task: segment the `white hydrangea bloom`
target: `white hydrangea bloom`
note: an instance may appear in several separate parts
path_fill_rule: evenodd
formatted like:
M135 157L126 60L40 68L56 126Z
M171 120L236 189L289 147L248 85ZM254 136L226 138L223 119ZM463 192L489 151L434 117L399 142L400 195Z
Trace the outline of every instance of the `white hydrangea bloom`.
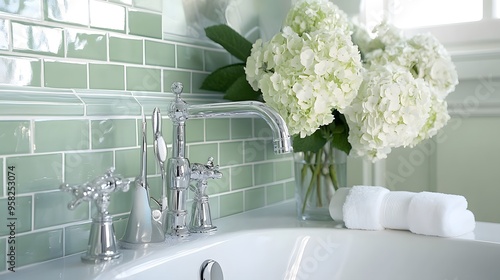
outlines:
M436 135L439 130L445 126L450 119L447 109L447 105L446 101L438 99L436 95L432 95L431 105L429 117L428 117L426 122L420 131L418 136L414 140L410 146L414 146L423 140L428 139Z
M351 35L351 30L350 23L346 14L329 0L298 0L290 9L285 20L285 26L290 26L294 32L298 33L301 37L305 33L311 33L317 31L341 33L347 35Z
M246 69L247 79L252 86L260 89L267 104L278 111L286 121L291 134L298 134L302 137L313 134L321 125L327 125L333 121L332 113L334 109L341 111L348 107L356 95L362 80L361 71L362 67L358 50L353 44L349 36L338 32L324 32L320 30L300 36L289 27L284 27L282 32L277 34L267 43L258 42L253 46L251 55L248 59Z
M458 76L454 65L449 55L444 47L435 37L430 34L419 34L407 40L396 41L386 45L384 49L378 49L367 54L366 59L369 64L376 64L383 65L387 63L396 63L401 66L407 68L416 77L421 78L432 87L432 90L441 101L451 92L454 91L455 87L458 83Z
M422 79L414 77L405 69L395 64L389 64L384 66L376 65L369 68L366 73L365 78L358 95L350 106L344 112L350 128L349 139L354 153L359 156L364 156L374 161L385 158L392 148L412 145L427 121L431 108L431 93L429 88Z

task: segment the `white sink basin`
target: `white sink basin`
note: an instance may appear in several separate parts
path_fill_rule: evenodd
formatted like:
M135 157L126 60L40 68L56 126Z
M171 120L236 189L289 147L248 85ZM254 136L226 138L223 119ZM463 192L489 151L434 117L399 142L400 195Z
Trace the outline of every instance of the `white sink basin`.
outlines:
M163 244L142 250L123 250L123 257L116 262L93 266L81 263L77 255L22 269L14 273L0 275L0 279L66 279L70 280L91 279L125 279L200 280L200 265L209 258L220 263L225 280L347 280L370 279L396 280L419 279L431 280L500 279L500 224L479 223L473 239L431 237L413 234L406 231L364 231L348 230L331 222L299 222L294 216L294 203L289 203L216 220L220 230L216 235L196 237L191 240L173 245Z
M204 240L198 240L178 246L171 253L155 252L137 261L104 273L97 279L160 279L171 280L178 279L199 279L200 267L205 260L212 259L219 262L226 280L287 279L306 279L315 280L338 279L467 279L498 279L500 275L500 244L454 239L448 239L419 236L404 232L386 231L380 232L353 231L338 229L314 228L256 230L210 237Z

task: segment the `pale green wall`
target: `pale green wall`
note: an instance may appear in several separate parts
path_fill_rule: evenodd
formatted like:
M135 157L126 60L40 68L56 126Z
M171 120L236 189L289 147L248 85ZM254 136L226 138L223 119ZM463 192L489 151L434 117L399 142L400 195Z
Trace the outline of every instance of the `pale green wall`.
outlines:
M425 191L433 191L463 195L468 200L469 206L478 221L500 222L500 183L498 176L500 169L500 96L500 43L497 47L480 54L475 54L473 50L468 53L454 55L453 59L457 67L460 82L455 91L447 97L449 108L452 118L436 137L412 149L397 149L393 151L385 163L386 167L385 180L387 186L394 190Z

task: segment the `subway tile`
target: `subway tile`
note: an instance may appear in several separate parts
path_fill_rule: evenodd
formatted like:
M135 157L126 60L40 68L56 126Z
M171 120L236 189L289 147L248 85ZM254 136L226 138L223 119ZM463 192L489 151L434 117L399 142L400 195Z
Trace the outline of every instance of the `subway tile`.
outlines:
M129 93L113 91L108 91L96 92L95 90L89 91L77 91L78 96L82 99L86 106L86 114L89 116L100 116L121 115L137 116L141 115L141 106L133 96Z
M45 0L45 19L51 21L59 22L67 24L74 24L86 26L89 24L89 5L88 1L72 0L61 1L57 0Z
M172 44L152 41L146 40L145 43L145 63L149 65L161 66L168 67L175 67L175 46Z
M162 12L163 1L161 0L132 0L133 3L135 7L139 7L142 8L147 9L158 12Z
M245 211L263 207L265 206L266 196L266 191L264 187L260 187L260 188L251 189L245 191Z
M35 152L39 153L42 152L63 151L74 150L89 150L89 129L87 120L40 120L35 122L34 127L35 133L34 137L35 141Z
M220 217L223 217L243 212L244 208L244 203L243 192L235 192L237 193L224 194L219 197L220 201Z
M203 50L194 47L178 45L177 48L177 67L182 68L196 70L203 70L204 68Z
M86 223L78 225L66 227L64 230L65 237L64 242L65 245L64 250L65 250L64 255L66 256L81 252L86 251L88 243L90 233L91 223Z
M17 193L14 201L15 207L12 211L13 216L10 210L8 210L8 202L12 202L6 198L4 199L0 199L0 209L4 209L0 213L0 220L4 221L8 224L10 221L15 222L15 233L17 234L29 231L31 230L32 212L32 196L18 196ZM0 229L0 236L6 236L10 234L11 229L6 226L2 226ZM9 218L13 219L15 220L9 220Z
M230 138L230 120L227 118L216 118L214 119L206 119L205 121L205 125L206 141L227 140Z
M164 92L171 92L171 87L172 83L176 82L180 82L183 83L183 93L190 93L191 91L191 73L183 71L171 70L164 70L163 72L163 76Z
M186 139L187 143L202 142L204 141L204 120L202 119L195 119L193 120L188 120L186 123Z
M252 138L253 134L253 122L251 118L232 118L230 128L231 126L231 139L245 139Z
M140 11L130 10L128 12L128 30L129 34L160 39L162 38L162 15L160 14L149 13Z
M218 148L216 143L212 144L200 144L190 145L189 148L189 154L188 156L191 163L199 163L203 164L207 163L207 161L209 157L213 157L214 158L214 162L216 165L219 164L219 159L217 158L218 154Z
M239 164L242 164L243 162L244 151L243 146L243 142L229 142L227 143L220 143L220 150L219 155L220 153L220 157L219 161L221 166L227 166Z
M291 182L286 182L284 188L285 186L285 199L290 200L288 199L293 199L295 196L295 190L296 186L295 181L289 181Z
M53 259L63 257L63 236L62 229L55 229L53 230L34 232L29 234L17 236L16 239L16 266L22 266L36 263Z
M218 219L220 216L220 200L218 196L216 197L209 197L210 212L211 212L212 219Z
M9 48L9 39L10 21L5 19L0 19L0 50L8 50Z
M107 38L105 34L91 31L87 30L83 30L70 28L65 28L66 40L66 57L76 58L96 60L100 60L104 61L107 60Z
M130 90L137 91L148 91L161 92L161 70L159 69L146 68L132 67L126 67L127 74L126 72L126 77L127 90L132 91Z
M133 149L119 150L114 153L116 153L115 158L116 173L121 175L127 178L134 178L140 175L141 152L140 148L135 148ZM152 147L147 149L147 174L152 175L157 174L156 169L156 158Z
M0 69L5 69L5 71L0 77L0 83L7 84L15 86L41 86L41 63L39 59L29 58L7 57L0 57Z
M244 142L244 159L245 163L264 161L265 160L266 152L266 146L264 141L262 140L250 140Z
M30 136L32 132L31 130L30 121L0 121L0 142L2 143L0 146L0 154L13 154L28 153L30 150Z
M0 273L6 270L6 254L0 254ZM4 238L0 238L0 252L7 252L6 247L6 239Z
M272 131L268 124L263 119L259 118L254 118L252 119L254 123L253 128L254 137L261 139L272 139Z
M99 28L113 31L124 32L125 30L126 14L125 16L126 11L124 7L110 3L102 2L100 1L90 0L90 26L95 28Z
M20 0L18 1L1 1L4 2L0 6L0 12L4 12L6 13L33 19L42 19L42 8L40 0Z
M42 26L28 24L17 22L12 22L12 38L13 50L22 52L37 53L61 57L64 55L63 28Z
M253 186L253 172L252 165L240 165L242 166L237 166L231 167L231 190L236 190L245 188Z
M84 105L80 99L70 90L38 88L30 88L28 91L20 87L3 85L5 86L0 86L0 92L2 99L0 102L0 115L5 116L84 116Z
M45 87L66 88L87 88L87 67L85 63L73 63L50 61L46 60L44 64Z
M285 197L284 188L283 184L277 184L266 187L267 205L274 204L283 201Z
M92 149L108 149L115 148L136 146L136 123L134 119L107 119L103 120L91 120L91 133Z
M196 73L192 73L192 89L193 93L204 93L206 97L211 98L217 98L222 100L223 99L223 95L219 92L201 89L201 87L204 81L208 76L210 74L204 73L194 72Z
M34 195L34 228L39 229L52 226L61 225L67 223L81 221L89 219L89 207L90 202L83 202L72 210L68 209L68 205L74 198L69 192L55 191L57 192L43 193L38 193Z
M275 171L275 176L276 176L275 180L277 181L289 179L293 177L293 171L294 165L293 160L289 160L276 162L274 163Z
M274 182L274 175L275 171L274 167L274 163L270 162L265 162L263 163L255 164L254 169L254 179L255 185L259 185L268 184Z
M98 89L121 90L125 90L125 71L123 65L101 64L97 64L89 63L89 89Z
M110 61L130 63L141 64L143 63L143 40L120 38L122 37L109 36L109 57Z
M221 67L231 64L230 57L230 55L226 52L207 50L205 50L205 56L204 54L205 64L205 71L207 71L211 72Z
M14 157L10 157L6 159L6 166L14 166L17 174L16 183L18 193L29 193L33 192L58 189L62 181L62 154L47 154L45 155L34 155Z
M114 166L113 157L113 151L101 152L72 153L65 153L64 164L64 173L65 183L74 184L81 184L92 180L99 176L101 176L110 168Z

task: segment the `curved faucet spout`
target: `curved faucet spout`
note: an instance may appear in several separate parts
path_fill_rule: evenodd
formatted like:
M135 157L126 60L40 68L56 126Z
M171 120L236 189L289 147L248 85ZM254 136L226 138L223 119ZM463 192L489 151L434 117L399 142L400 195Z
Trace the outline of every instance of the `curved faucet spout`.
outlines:
M216 103L199 105L188 105L181 97L183 87L182 83L176 82L171 87L172 91L175 95L175 99L170 104L168 114L173 125L172 155L167 164L167 175L169 179L168 211L167 211L165 232L171 236L178 236L183 237L189 235L189 231L185 221L187 217L186 200L189 184L196 176L192 177L192 168L189 161L185 156L186 141L185 132L186 121L190 119L215 118L225 118L248 117L258 116L265 120L271 128L273 135L274 152L279 154L292 152L293 149L288 129L284 120L275 110L263 103L255 101L239 102Z
M291 139L285 122L281 116L273 109L264 103L256 101L243 101L241 102L232 102L216 103L196 105L189 105L187 109L188 115L188 119L207 118L224 118L247 117L258 116L265 120L272 130L274 146L274 152L278 154L293 152Z

